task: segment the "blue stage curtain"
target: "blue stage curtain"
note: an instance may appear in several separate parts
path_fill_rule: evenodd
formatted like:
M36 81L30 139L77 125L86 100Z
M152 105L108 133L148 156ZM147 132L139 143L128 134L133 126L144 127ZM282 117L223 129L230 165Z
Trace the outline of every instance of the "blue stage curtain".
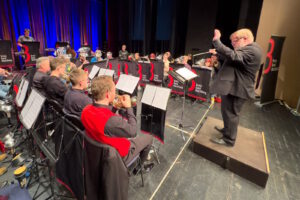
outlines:
M1 0L0 5L0 37L4 39L11 39L16 50L16 42L18 37L23 34L25 28L30 28L32 36L41 43L41 51L45 48L54 48L56 41L69 41L76 51L77 51L84 42L87 42L91 46L93 50L102 45L101 41L102 37L102 9L103 4L101 0L32 0Z

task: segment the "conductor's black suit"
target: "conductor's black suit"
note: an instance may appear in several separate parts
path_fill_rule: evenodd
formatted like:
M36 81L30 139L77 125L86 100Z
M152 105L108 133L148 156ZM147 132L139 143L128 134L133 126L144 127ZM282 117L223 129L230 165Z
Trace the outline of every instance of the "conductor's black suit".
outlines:
M213 41L214 46L220 59L225 61L224 62L212 84L210 89L212 94L213 93L221 95L222 102L221 105L221 111L224 124L224 131L223 133L225 141L234 145L237 134L237 129L239 121L239 115L242 107L246 100L254 98L254 89L255 77L260 65L261 59L261 49L258 44L254 42L238 49L234 50L226 46L218 39Z

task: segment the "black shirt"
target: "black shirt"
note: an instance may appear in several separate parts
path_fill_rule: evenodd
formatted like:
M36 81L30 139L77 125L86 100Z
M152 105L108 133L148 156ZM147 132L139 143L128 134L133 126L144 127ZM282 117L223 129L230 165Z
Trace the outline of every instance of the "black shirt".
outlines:
M81 115L81 113L84 108L89 104L92 104L92 99L90 98L85 94L83 90L73 89L74 88L69 88L65 94L64 101L64 108L67 113L73 114L78 116L79 118Z
M45 79L44 83L44 87L46 91L48 98L55 100L62 105L63 105L64 101L64 96L67 90L67 88L66 86L61 79L55 76L49 76L49 77Z
M46 78L47 77L49 76L45 73L38 71L36 71L35 75L34 73L33 82L33 87L37 89L38 89L44 96L45 94L44 82Z

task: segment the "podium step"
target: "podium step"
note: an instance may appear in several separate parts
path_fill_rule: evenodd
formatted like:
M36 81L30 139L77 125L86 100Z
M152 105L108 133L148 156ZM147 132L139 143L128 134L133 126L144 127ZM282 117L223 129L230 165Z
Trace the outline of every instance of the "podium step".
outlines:
M202 128L201 128L196 136L193 141L193 151L199 155L215 163L252 182L262 187L265 187L270 173L268 160L266 147L263 133L252 130L239 126L238 129L238 133L235 145L234 147L228 147L221 145L215 144L209 140L217 135L218 135L218 131L213 127L217 126L222 127L223 123L222 121L214 118L208 117Z

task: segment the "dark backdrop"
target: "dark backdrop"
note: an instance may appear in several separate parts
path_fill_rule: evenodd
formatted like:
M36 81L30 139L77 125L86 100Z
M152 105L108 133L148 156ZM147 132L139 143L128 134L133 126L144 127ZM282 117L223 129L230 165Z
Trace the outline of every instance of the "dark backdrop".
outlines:
M229 37L231 33L239 28L246 27L250 28L256 35L263 0L231 0L231 1L219 0L105 0L0 0L0 38L12 40L16 50L16 41L19 35L23 34L24 28L30 28L35 39L41 42L41 49L48 47L54 47L55 41L69 41L76 51L84 42L89 43L94 51L98 47L104 50L111 50L116 57L122 44L126 44L128 48L129 52L139 52L144 55L154 52L159 53L169 51L176 57L183 54L192 52L194 50L199 52L208 50L211 46L211 41L214 28L219 28L222 33L222 40L228 45L230 45Z

